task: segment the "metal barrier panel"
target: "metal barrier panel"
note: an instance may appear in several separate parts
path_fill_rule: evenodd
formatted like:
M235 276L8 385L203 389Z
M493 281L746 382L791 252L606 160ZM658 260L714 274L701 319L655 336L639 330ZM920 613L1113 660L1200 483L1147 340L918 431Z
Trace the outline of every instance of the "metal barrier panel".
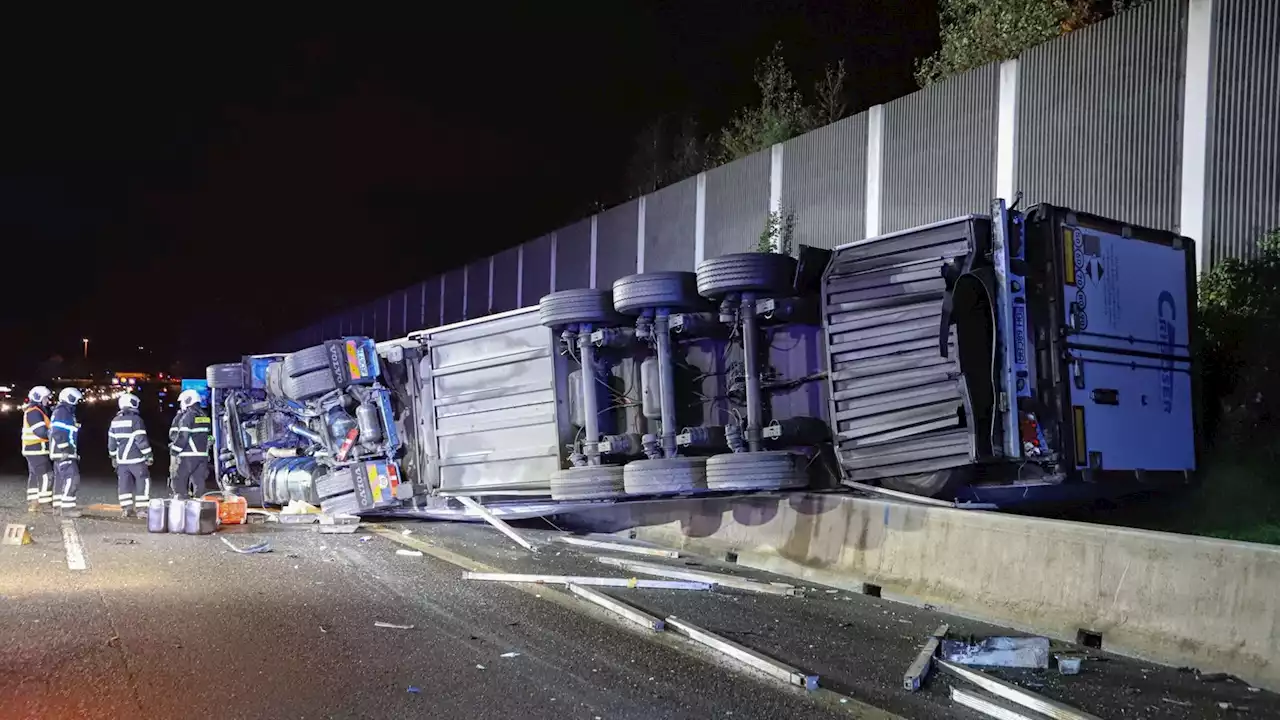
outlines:
M434 330L427 336L431 374L422 381L429 382L435 453L442 491L499 489L549 495L549 475L562 466L561 450L573 440L565 403L556 402L563 392L567 370L564 358L557 353L554 333L539 323L536 308L528 308Z
M995 190L999 66L993 64L978 68L884 105L883 152L881 171L881 232L892 232L966 214L987 211ZM1058 111L1068 113L1066 105Z
M867 113L864 112L790 140L784 143L782 197L783 209L794 213L794 243L830 249L865 237L866 225L866 175Z
M693 177L655 191L646 197L644 242L645 246L645 271L692 271L694 266L697 178Z
M1217 39L1213 44L1210 66L1212 88L1207 161L1208 174L1205 200L1206 238L1192 238L1207 244L1206 255L1211 265L1229 257L1248 257L1255 252L1255 242L1269 230L1280 227L1280 101L1280 15L1274 3L1214 2L1213 10Z
M1185 45L1184 2L1152 2L1032 49L1020 56L1016 187L1025 192L1024 205L1047 202L1163 230L1176 230L1179 221L1181 129L1183 90L1181 72Z
M523 253L520 306L525 307L536 306L542 297L551 291L552 236L546 235L527 242L523 245Z
M487 257L468 264L465 269L466 275L466 300L465 315L466 319L473 319L490 314L489 302L490 280L490 263Z
M590 287L591 257L591 219L587 218L557 231L555 290L586 288Z
M597 222L597 276L596 287L600 289L610 289L614 281L619 278L636 273L638 217L638 201L631 201L601 213Z
M439 299L442 309L441 318L444 325L464 321L464 304L466 276L464 268L456 268L449 271L442 276L442 291Z
M767 149L706 172L706 183L704 249L707 258L754 250L763 231L769 210L771 152Z
M507 249L493 257L493 302L492 311L496 313L512 310L518 308L519 274L519 247Z

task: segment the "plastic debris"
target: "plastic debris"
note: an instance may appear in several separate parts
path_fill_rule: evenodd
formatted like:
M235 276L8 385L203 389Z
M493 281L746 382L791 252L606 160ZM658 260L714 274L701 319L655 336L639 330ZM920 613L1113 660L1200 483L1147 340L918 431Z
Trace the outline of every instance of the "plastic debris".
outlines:
M518 652L508 652L503 654L499 657L506 658L512 658L517 657L521 654Z
M219 539L233 551L239 554L258 554L271 552L272 548L268 542L262 542L243 548L238 548L225 537L220 535Z
M1045 637L1012 637L997 636L979 639L963 640L942 640L942 657L951 662L966 665L1046 669L1049 664L1049 639Z
M1173 705L1177 706L1186 707L1190 707L1194 704L1190 702L1181 701L1166 697L1162 698L1162 702Z
M412 531L408 529L405 529L401 531L402 535L406 536L411 535Z
M416 686L410 686L407 688L407 692L413 694L418 694L422 691Z
M413 550L399 549L395 551L397 555L411 557L423 557L423 553L421 551Z
M358 539L360 543L365 543L371 540L373 536L363 536Z
M396 624L379 621L375 621L374 626L380 628L404 630L411 630L416 627L413 625L408 625Z
M1080 674L1083 658L1078 656L1062 654L1056 656L1058 670L1061 675L1075 675Z
M480 664L476 664L476 666L475 667L480 670L484 670L486 669L484 665Z

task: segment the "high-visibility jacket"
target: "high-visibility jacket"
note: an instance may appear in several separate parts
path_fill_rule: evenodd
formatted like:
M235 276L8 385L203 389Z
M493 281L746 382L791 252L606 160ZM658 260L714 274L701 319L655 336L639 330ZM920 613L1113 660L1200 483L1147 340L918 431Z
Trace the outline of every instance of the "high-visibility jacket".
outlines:
M172 456L181 457L207 457L210 443L211 419L197 404L179 412L170 429L170 448Z
M78 460L78 433L80 426L75 417L75 405L68 403L59 403L55 408L52 415L50 435L52 445L50 455L51 459Z
M23 425L21 435L22 455L49 455L50 419L42 407L37 404L26 404L24 408Z
M152 451L143 421L136 410L126 409L120 411L113 419L109 428L107 446L109 452L119 465L137 464L145 462L152 457Z

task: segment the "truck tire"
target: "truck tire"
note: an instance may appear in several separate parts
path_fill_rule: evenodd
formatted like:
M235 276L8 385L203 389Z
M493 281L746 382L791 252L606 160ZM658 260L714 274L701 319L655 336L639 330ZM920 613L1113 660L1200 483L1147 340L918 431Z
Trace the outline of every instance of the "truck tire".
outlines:
M318 345L291 353L285 356L283 363L283 369L284 377L295 378L320 369L329 367L328 350L324 345Z
M753 293L759 297L780 297L793 295L797 263L791 256L778 253L760 253L756 252L726 255L701 261L696 268L697 288L700 295L715 300L734 293Z
M586 289L572 289L552 293L542 297L539 303L539 315L541 324L550 328L557 328L578 324L615 325L620 323L621 319L613 309L612 293L606 290Z
M629 495L665 495L693 493L707 490L706 471L706 458L696 457L676 457L633 461L624 466L624 490Z
M625 494L623 466L602 465L577 467L553 472L550 479L550 492L553 500L582 500L616 498Z
M804 467L800 462L803 456L785 451L760 451L717 455L708 459L706 465L707 489L717 491L772 490L807 486L808 478Z
M690 272L654 272L624 276L613 283L613 306L619 313L635 316L647 309L665 308L673 310L689 311L710 310L709 303L697 293L697 276Z
M206 373L206 379L210 388L229 389L241 389L245 387L246 381L243 365L239 363L225 363L208 366Z
M323 395L334 390L337 386L330 370L327 368L294 378L284 377L282 381L282 387L285 397L301 402Z

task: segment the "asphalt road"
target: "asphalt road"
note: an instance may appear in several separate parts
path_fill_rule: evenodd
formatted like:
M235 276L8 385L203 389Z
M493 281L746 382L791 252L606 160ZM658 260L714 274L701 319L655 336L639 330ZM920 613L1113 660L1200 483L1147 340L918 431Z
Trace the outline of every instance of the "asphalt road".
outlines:
M462 580L459 562L481 564L511 572L568 572L611 576L591 555L549 544L534 558L485 526L407 523L393 529L438 551L414 558L395 554L403 546L378 535L324 535L272 525L223 529L219 535L241 546L266 539L274 552L247 556L232 554L217 537L146 534L144 523L91 516L68 522L24 513L22 478L0 478L0 523L28 522L36 543L21 547L0 547L0 690L5 718L219 717L240 718L554 717L559 718L759 718L892 717L874 708L913 718L978 717L952 705L947 694L950 678L935 677L923 693L907 694L896 687L920 640L942 621L961 632L990 633L999 629L873 598L814 589L804 598L763 597L730 592L618 591L617 595L660 615L675 614L822 676L827 691L812 693L784 686L666 633L647 636L552 588L534 590ZM1280 715L1278 698L1234 683L1202 683L1184 672L1101 655L1081 676L1063 679L1052 672L1005 677L1105 717L1219 717L1218 701L1247 706L1255 717ZM114 483L89 477L80 495L85 505L114 498ZM86 570L69 568L64 530L72 527L83 550ZM410 630L375 628L378 621L413 626ZM529 535L545 542L549 535L530 529Z

